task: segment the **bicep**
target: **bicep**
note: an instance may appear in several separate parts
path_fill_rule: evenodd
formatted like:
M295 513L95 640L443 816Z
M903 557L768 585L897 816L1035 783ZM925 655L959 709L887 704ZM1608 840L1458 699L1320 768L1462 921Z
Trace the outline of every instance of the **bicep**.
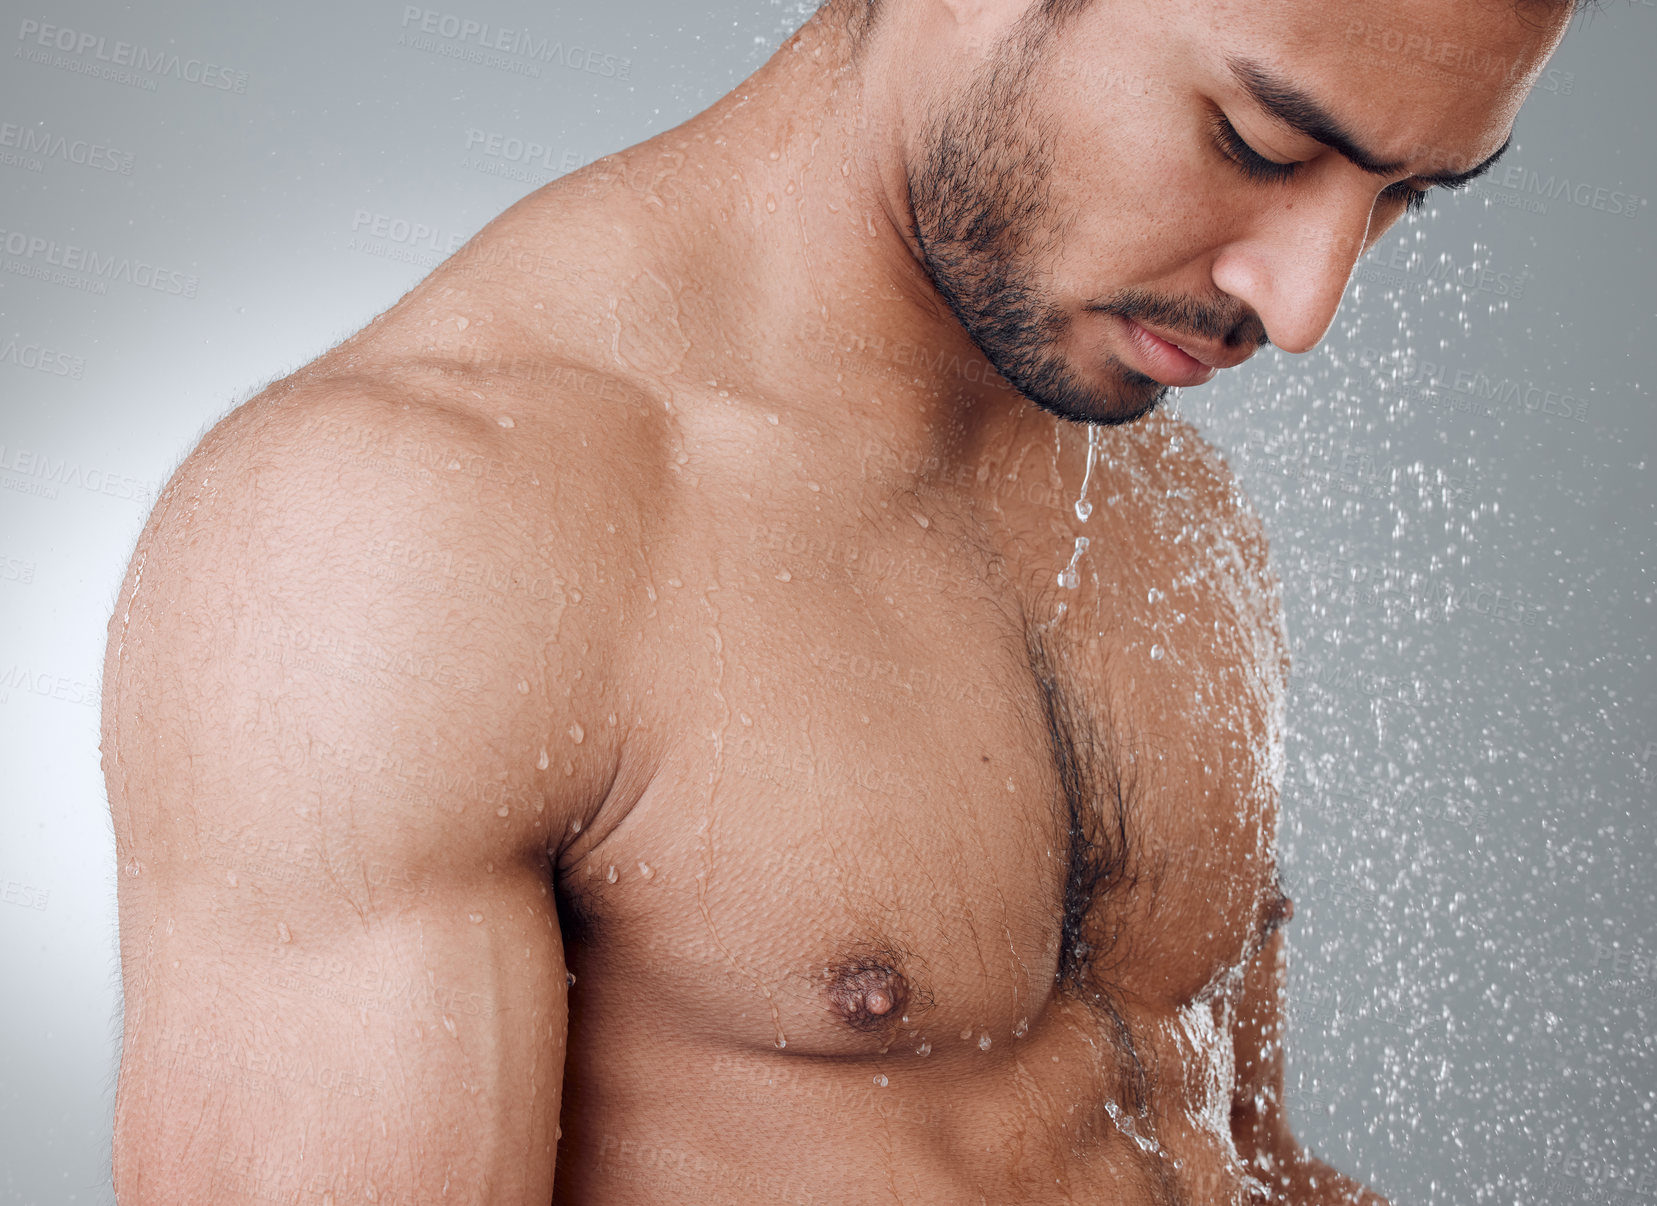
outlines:
M566 976L546 854L562 820L602 783L606 753L599 741L550 772L537 754L593 703L554 681L556 618L486 593L383 572L389 549L481 551L469 517L507 509L474 484L436 487L385 473L373 459L300 463L223 453L162 502L117 605L105 675L105 768L117 841L124 1028L114 1136L115 1184L124 1206L266 1200L545 1203L551 1194L566 1024Z
M563 961L550 904L526 871L499 875L499 882L445 883L417 901L388 900L368 922L330 896L326 882L296 876L274 889L260 867L235 859L200 876L172 877L155 893L128 894L121 923L136 930L141 949L132 951L115 1135L116 1189L124 1206L278 1200L324 1201L544 1203L550 1199L566 1021Z
M1269 1188L1272 1202L1335 1206L1389 1206L1379 1194L1321 1161L1299 1143L1291 1131L1284 1099L1286 1060L1284 1046L1287 962L1284 930L1275 930L1245 969L1233 1015L1232 1036L1236 1077L1231 1113L1231 1132L1237 1151L1254 1176Z

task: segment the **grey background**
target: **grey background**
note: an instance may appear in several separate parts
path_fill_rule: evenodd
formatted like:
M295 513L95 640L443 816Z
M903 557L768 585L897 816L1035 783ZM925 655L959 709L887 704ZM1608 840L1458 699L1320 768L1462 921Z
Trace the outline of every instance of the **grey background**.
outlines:
M1651 654L1657 166L1648 122L1656 108L1657 0L1617 1L1575 26L1519 119L1517 143L1492 183L1438 204L1428 221L1402 225L1365 261L1326 343L1305 358L1270 353L1177 402L1225 451L1265 518L1284 585L1294 658L1284 839L1293 923L1292 1105L1301 1137L1401 1202L1657 1202L1653 824L1657 747ZM678 123L738 83L807 15L801 6L731 0L698 6L429 0L441 12L560 39L628 61L626 80L505 54L510 66L469 62L406 43L403 4L231 6L172 0L151 9L61 0L50 9L0 5L0 788L0 1203L105 1202L117 1027L113 847L97 753L98 685L106 623L131 548L157 489L207 426L265 384L303 364L386 308L443 255L410 239L367 238L376 215L428 228L443 249L555 174ZM96 48L27 57L29 20L179 56L179 67L102 79ZM17 234L161 269L162 290L117 278L65 283ZM551 147L540 168L486 150L492 135ZM183 78L194 59L228 70L229 90ZM80 142L107 149L77 164Z

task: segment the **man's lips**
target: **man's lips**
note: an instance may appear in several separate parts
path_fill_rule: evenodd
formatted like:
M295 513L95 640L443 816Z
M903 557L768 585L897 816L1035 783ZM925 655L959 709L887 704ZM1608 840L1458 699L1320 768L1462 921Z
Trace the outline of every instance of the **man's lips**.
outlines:
M1217 368L1205 363L1166 339L1155 334L1135 321L1117 316L1123 327L1130 347L1139 363L1134 366L1146 375L1166 386L1184 387L1205 384L1215 375Z

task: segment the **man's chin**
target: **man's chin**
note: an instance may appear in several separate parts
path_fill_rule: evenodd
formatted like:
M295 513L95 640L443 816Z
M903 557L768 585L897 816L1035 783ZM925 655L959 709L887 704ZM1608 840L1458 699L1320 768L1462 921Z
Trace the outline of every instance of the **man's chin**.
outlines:
M1170 387L1128 369L1107 389L1085 384L1070 375L1037 374L1022 380L1012 377L1007 379L1028 400L1044 411L1069 422L1103 426L1118 426L1134 423L1154 413L1166 399Z

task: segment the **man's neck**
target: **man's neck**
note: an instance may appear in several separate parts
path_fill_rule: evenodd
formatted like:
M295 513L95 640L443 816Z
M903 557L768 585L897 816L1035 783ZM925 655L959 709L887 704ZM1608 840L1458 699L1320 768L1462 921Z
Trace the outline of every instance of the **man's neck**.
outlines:
M888 444L908 465L974 463L1005 448L1015 426L1035 409L990 367L939 296L917 257L904 161L917 118L895 87L905 30L890 30L858 56L847 33L819 12L742 85L693 118L625 152L637 181L656 179L654 164L682 164L658 194L675 201L645 201L639 243L670 272L698 285L680 298L679 322L691 349L681 375L700 385L714 380L733 397L751 396L798 408L816 429L844 433L848 446L872 436Z

